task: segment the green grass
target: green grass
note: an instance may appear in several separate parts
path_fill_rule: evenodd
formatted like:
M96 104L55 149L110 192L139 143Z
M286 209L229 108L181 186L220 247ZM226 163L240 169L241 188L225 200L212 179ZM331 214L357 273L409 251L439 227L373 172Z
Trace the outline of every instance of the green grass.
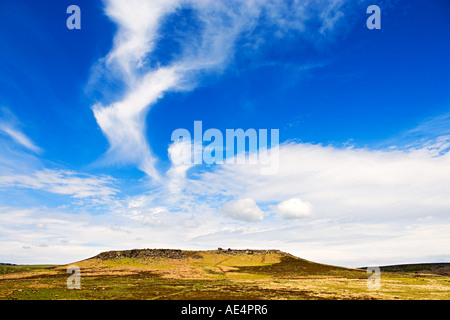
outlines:
M0 265L0 275L5 274L21 272L36 270L48 269L49 268L54 267L54 265Z
M74 263L81 268L81 290L69 290L66 285L67 277L66 266L5 266L5 272L0 275L0 299L38 300L69 299L103 299L108 300L151 299L176 300L185 299L217 299L232 300L253 299L257 300L280 299L450 299L450 277L446 276L395 272L382 272L381 279L382 288L376 291L367 289L367 279L370 275L363 270L349 269L319 264L287 255L274 254L260 255L252 255L240 254L232 255L210 252L201 252L199 256L176 260L167 258L106 260L91 259Z

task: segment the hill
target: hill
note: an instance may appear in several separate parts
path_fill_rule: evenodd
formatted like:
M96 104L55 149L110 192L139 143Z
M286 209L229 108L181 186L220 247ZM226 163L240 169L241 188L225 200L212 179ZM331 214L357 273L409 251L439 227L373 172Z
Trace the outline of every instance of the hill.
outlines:
M367 285L368 275L365 270L347 268L315 263L278 250L224 250L220 248L216 250L200 251L192 251L168 249L141 249L103 252L93 257L67 265L36 269L0 275L0 299L167 299L217 299L228 300L253 299L257 300L278 299L450 299L450 278L446 276L383 272L381 290L371 290ZM66 271L71 264L80 267L81 290L69 290L66 285L69 275Z
M364 274L358 270L326 265L312 262L278 250L256 250L248 249L242 250L217 248L217 250L201 251L188 251L169 249L146 249L104 252L85 261L99 265L117 266L136 265L144 266L148 269L154 268L154 271L162 274L179 269L183 271L178 276L183 277L193 277L187 270L193 271L197 277L201 275L209 277L213 274L228 277L238 274L271 275L279 278L286 277L290 278L310 274L318 274L329 275L338 272L346 272L360 278Z
M404 264L394 265L382 266L380 267L381 271L388 272L397 272L421 274L433 274L445 276L450 276L450 263L418 263L416 264Z

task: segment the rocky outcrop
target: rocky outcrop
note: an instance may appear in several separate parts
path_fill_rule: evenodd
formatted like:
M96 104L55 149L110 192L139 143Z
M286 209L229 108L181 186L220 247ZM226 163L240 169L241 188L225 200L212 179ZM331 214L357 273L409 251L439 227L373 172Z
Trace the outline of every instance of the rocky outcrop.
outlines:
M201 251L187 251L176 249L132 249L134 250L114 251L103 252L92 258L104 260L119 260L124 258L139 259L152 258L181 259L185 259L189 257L196 259L202 258ZM206 252L221 254L237 255L240 254L256 255L275 254L286 255L285 253L279 250L264 250L242 249L226 249L218 248L217 250L207 251L203 251Z
M232 249L230 248L226 249L218 248L215 253L224 254L236 255L239 254L248 254L252 255L253 254L257 255L272 254L278 254L282 255L286 253L279 250L264 250L244 249Z
M150 258L159 258L180 259L184 259L188 257L188 256L184 251L176 249L132 249L134 250L114 251L103 252L98 255L94 257L103 260L119 260L125 258L139 259Z

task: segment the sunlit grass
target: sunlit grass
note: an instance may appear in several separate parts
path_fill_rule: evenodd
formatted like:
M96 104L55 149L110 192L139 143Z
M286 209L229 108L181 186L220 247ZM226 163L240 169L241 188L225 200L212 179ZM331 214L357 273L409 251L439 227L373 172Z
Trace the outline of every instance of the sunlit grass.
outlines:
M81 290L69 290L65 284L69 276L66 272L67 266L5 266L5 272L0 275L0 299L125 299L234 299L408 299L450 299L450 277L431 274L381 272L381 290L368 290L367 279L370 275L363 270L349 269L323 265L281 254L230 254L207 251L191 253L184 259L155 258L135 259L127 258L112 260L89 259L75 263L81 270Z

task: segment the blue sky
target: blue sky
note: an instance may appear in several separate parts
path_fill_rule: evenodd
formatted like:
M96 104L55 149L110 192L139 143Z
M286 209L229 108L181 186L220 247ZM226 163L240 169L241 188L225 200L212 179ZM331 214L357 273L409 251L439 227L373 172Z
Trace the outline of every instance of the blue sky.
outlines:
M450 59L450 4L446 0L382 1L235 1L230 5L223 1L86 1L17 1L0 2L0 202L0 261L23 263L64 263L84 258L104 250L149 247L204 249L219 247L247 247L278 248L311 260L348 266L449 260L450 160ZM273 176L261 176L257 166L177 166L170 160L178 154L170 136L175 129L184 128L192 132L194 121L202 121L204 129L278 129L280 133L280 171ZM73 3L81 8L81 30L66 29L66 8ZM381 30L368 30L366 8L373 3L381 7Z

